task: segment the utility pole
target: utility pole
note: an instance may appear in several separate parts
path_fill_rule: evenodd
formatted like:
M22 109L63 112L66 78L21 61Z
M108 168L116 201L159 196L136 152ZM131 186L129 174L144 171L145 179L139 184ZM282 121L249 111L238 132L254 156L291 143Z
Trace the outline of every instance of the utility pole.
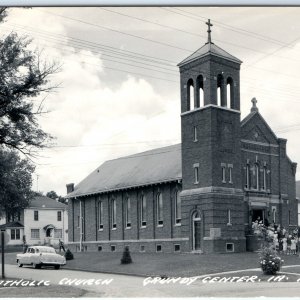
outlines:
M5 229L1 229L1 244L2 260L2 279L6 278L5 277L5 258L4 254L5 256L4 249L4 239Z

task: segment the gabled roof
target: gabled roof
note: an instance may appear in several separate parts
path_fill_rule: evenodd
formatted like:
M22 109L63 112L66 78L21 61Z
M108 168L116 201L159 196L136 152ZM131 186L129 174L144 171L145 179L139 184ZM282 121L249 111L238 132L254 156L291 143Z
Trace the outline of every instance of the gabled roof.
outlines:
M182 65L190 62L208 55L213 55L230 60L237 63L241 64L243 62L230 54L213 43L206 43L206 44L178 64L178 66L182 66Z
M45 196L36 196L31 200L28 208L43 208L52 209L50 208L57 209L66 209L67 207L67 205L50 198Z
M19 223L21 222L15 221L14 222L10 222L5 224L0 225L0 229L7 228L22 228L24 227L23 224Z
M259 112L258 110L254 111L253 111L244 118L241 122L241 128L243 128L254 116L258 116L263 123L269 131L270 133L277 142L278 139L276 135L273 130L272 130L268 124Z
M94 171L76 186L73 192L67 195L68 198L94 194L146 185L179 180L182 178L181 171L181 144L177 144L140 153L107 161Z

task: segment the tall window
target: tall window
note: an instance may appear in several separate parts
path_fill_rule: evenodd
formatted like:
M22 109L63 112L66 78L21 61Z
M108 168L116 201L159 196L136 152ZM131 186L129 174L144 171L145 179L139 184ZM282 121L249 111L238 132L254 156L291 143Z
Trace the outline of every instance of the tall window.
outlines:
M197 184L199 183L199 164L195 164L194 167L194 183Z
M100 201L98 203L98 230L103 230L103 203L104 202Z
M34 221L38 221L39 219L39 212L38 211L34 211Z
M20 229L11 229L11 240L20 240Z
M267 172L266 167L265 165L263 168L263 184L262 189L265 190L267 189L266 182L266 176Z
M258 191L259 187L259 165L257 164L255 164L255 185L256 185L255 187Z
M231 221L231 211L229 208L227 211L227 225L231 225L232 224Z
M111 221L112 229L116 228L117 227L116 220L116 201L115 199L111 199Z
M221 169L222 183L226 183L226 165L222 163L221 165Z
M176 191L175 194L175 224L181 224L181 199L178 191Z
M125 222L126 228L130 228L131 226L131 219L130 212L131 208L130 199L128 196L125 200Z
M197 136L197 128L198 127L194 126L194 131L193 132L194 138L194 142L197 142L198 141Z
M224 80L223 75L219 74L217 77L217 105L220 106L227 106L226 99L226 94L224 92L224 88L225 88L224 84Z
M146 199L145 195L142 195L140 199L140 220L141 224L140 222L141 227L146 227L147 223L146 218Z
M227 102L230 108L235 108L234 106L234 102L233 85L233 80L230 76L227 80L226 91L227 89Z
M272 207L272 218L274 225L276 222L276 207Z
M163 225L163 202L162 193L158 193L156 198L157 214L157 224L159 225Z
M203 77L204 76L200 75L197 77L196 86L196 100L195 98L196 107L203 107L204 105L204 99L203 82Z
M245 187L246 189L250 189L250 166L247 162L246 169L246 180Z
M232 164L228 164L229 176L229 183L233 184L231 183L233 183L232 176L233 165Z
M61 221L62 219L62 213L63 212L59 211L57 213L57 221Z

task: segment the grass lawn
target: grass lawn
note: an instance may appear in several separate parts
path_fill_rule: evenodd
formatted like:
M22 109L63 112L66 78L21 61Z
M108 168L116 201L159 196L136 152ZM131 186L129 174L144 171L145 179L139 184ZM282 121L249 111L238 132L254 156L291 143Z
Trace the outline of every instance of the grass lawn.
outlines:
M133 263L128 265L121 265L120 260L123 253L116 252L112 253L98 252L88 252L78 253L74 253L74 260L67 261L67 265L62 268L66 269L123 274L146 276L159 276L163 275L172 276L193 276L209 274L221 272L248 269L259 268L259 258L258 253L249 252L224 254L175 254L155 253L151 254L145 253L131 253ZM300 258L297 256L290 256L282 255L281 257L285 260L284 265L300 265ZM7 253L5 262L9 264L16 264L15 258L17 254Z

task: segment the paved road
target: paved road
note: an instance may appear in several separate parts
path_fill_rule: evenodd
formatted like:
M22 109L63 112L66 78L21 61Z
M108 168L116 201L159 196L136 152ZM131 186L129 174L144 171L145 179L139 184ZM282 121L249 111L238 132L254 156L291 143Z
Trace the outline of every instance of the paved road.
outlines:
M202 279L198 279L189 285L177 283L165 284L160 283L143 285L145 278L133 276L129 276L110 274L96 273L79 271L46 269L35 270L29 267L18 268L16 265L6 265L6 276L30 279L35 280L49 280L52 285L62 283L63 278L87 280L89 279L100 280L106 280L113 279L110 284L74 285L74 286L85 289L87 292L84 297L254 297L258 296L281 297L290 297L295 296L299 297L300 293L300 283L272 283L268 282L252 283L203 283Z

